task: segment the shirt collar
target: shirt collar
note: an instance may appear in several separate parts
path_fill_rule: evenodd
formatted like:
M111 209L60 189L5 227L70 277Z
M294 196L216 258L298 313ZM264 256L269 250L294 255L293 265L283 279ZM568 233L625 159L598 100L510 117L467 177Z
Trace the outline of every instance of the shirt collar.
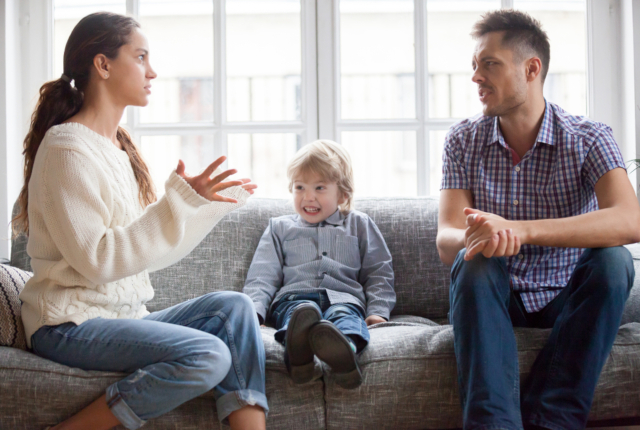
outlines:
M304 218L298 215L299 223L304 226L311 226L315 227L318 226L322 226L325 224L329 224L337 226L340 226L344 224L345 217L338 208L333 214L323 221L319 223L311 223L307 222Z
M536 139L536 143L539 142L545 143L549 145L555 145L555 113L549 102L545 100L545 111L541 125ZM503 147L508 148L500 129L497 116L493 118L492 125L492 130L488 133L490 137L486 142L486 145L490 145L494 143L500 143Z

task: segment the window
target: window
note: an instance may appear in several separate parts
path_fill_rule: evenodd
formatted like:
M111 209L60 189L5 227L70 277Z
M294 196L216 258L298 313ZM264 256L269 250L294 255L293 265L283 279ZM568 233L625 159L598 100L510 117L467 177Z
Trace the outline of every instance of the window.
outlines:
M180 157L194 174L223 153L228 156L228 165L259 184L256 197L288 197L285 167L298 148L319 137L336 140L346 146L353 158L357 196L391 196L438 195L440 185L442 148L446 131L454 122L481 112L476 89L471 80L470 60L475 43L469 35L474 22L486 11L508 6L527 11L541 21L552 42L551 66L545 85L545 97L575 114L587 114L586 41L586 0L181 0L54 0L53 77L62 73L62 54L68 34L82 16L101 9L133 15L139 20L151 46L151 63L157 73L148 107L127 109L123 121L144 153L159 191Z

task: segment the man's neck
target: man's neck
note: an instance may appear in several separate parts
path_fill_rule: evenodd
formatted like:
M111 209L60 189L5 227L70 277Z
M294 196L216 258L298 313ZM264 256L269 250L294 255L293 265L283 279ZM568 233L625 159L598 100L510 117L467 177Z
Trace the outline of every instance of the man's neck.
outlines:
M534 146L545 112L545 102L541 93L538 97L534 97L511 112L498 118L499 126L506 143L522 158Z

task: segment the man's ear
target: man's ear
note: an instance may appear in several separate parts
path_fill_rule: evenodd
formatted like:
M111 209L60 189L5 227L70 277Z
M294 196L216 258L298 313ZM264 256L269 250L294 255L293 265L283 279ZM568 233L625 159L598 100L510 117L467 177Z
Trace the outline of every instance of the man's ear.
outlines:
M108 58L103 54L97 54L94 58L93 65L99 77L105 79L109 78L110 66L110 62Z
M526 70L525 68L526 74L527 82L532 82L540 75L542 68L541 60L537 57L533 57L526 61Z

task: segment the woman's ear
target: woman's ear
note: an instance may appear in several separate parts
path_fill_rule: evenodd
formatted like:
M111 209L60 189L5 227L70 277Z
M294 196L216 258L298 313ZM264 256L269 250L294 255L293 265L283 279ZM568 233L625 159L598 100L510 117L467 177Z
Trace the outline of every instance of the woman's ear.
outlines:
M109 79L109 71L110 67L109 60L104 54L98 54L94 57L93 64L95 69L99 77L103 79Z

